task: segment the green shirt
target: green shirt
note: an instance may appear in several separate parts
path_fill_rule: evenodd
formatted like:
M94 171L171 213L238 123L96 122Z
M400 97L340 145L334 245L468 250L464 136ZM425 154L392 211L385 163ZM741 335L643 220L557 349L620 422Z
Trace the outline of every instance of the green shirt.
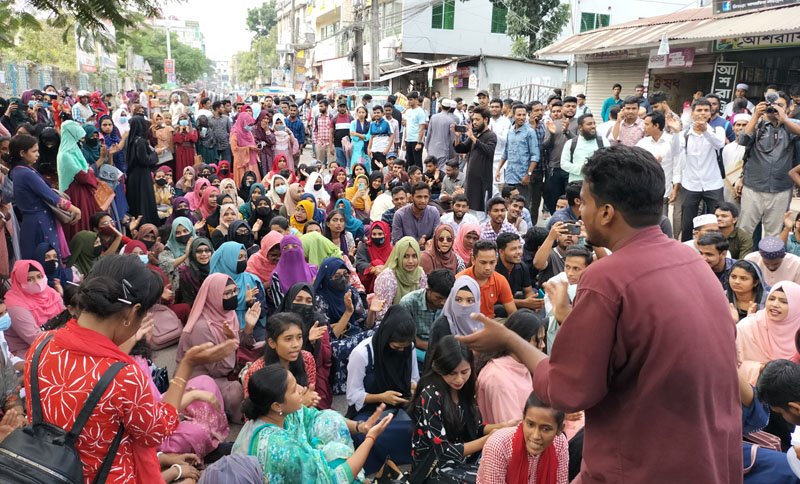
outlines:
M433 323L440 316L441 309L430 310L427 305L426 294L426 289L422 288L411 292L405 295L400 301L400 305L408 310L416 324L417 337L424 341L428 341Z
M579 135L578 137L567 141L564 146L561 154L560 167L569 174L569 182L584 180L581 171L586 161L599 147L597 139L586 140L584 137ZM573 154L571 151L572 143L578 140Z

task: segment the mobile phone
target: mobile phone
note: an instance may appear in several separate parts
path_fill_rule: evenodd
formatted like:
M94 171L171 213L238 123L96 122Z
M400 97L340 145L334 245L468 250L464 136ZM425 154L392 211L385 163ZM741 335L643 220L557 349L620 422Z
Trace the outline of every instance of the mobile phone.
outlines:
M455 132L462 133L466 133L467 131L467 126L463 125L455 125L455 129L454 127Z
M545 296L545 294L542 289L539 289L536 298L539 299L543 299Z
M566 232L565 233L573 235L580 235L581 231L581 226L578 224L565 224L563 227Z

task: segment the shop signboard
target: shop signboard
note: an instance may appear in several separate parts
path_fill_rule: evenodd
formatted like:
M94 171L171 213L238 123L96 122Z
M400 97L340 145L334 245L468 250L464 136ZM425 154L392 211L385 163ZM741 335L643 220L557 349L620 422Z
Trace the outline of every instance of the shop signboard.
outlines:
M794 4L800 3L800 0L714 0L714 14L725 14L733 12L741 12L750 10L754 10L766 8L771 8Z
M714 68L711 92L719 95L720 105L719 111L723 112L727 103L732 99L738 70L738 62L717 62Z
M457 72L458 68L458 63L459 62L455 61L442 67L435 68L435 79L441 79L453 75Z
M671 49L669 54L663 55L659 55L656 49L651 50L648 65L648 69L675 68L688 68L692 67L695 54L695 50L694 46L689 48L683 48Z
M717 52L738 51L746 50L765 49L796 47L800 46L800 31L793 33L760 35L726 38L715 40L713 44L713 50Z

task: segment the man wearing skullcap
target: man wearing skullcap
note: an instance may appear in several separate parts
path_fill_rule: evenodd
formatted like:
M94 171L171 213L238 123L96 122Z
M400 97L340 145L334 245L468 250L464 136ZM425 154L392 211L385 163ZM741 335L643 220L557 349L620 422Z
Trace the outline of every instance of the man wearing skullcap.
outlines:
M704 234L714 232L720 232L720 230L717 219L715 214L703 214L693 218L693 225L692 238L683 242L686 245L694 248L699 251L697 244L697 240Z
M761 270L764 276L765 282L768 286L774 286L777 282L788 280L796 283L800 283L800 257L794 255L786 252L784 243L780 238L773 236L767 236L762 239L758 246L758 251L752 253L744 258L757 264Z
M738 99L746 98L747 91L749 90L749 86L744 83L740 83L736 85L734 96L734 99L727 103L723 113L723 117L730 119L733 113L734 102ZM753 113L756 107L747 99L747 108L750 113Z

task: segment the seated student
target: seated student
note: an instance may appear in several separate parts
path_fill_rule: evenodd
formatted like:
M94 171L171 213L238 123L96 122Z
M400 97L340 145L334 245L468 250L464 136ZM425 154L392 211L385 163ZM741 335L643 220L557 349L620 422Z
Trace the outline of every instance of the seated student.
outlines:
M717 221L717 217L713 214L704 214L693 218L693 234L692 238L683 242L686 245L697 249L697 240L703 235L707 233L719 233L720 231L719 225Z
M369 237L366 242L359 245L356 251L355 260L355 267L367 293L373 293L375 279L383 270L393 248L389 234L390 230L389 225L385 222L380 220L372 223L368 231Z
M394 215L396 211L410 203L408 202L409 196L404 186L396 186L391 189L391 199L393 207L385 211L382 215L380 220L386 223L391 227L393 222Z
M539 272L533 264L533 259L538 250L547 238L549 231L542 227L536 226L529 228L528 232L523 236L525 243L523 247L523 261L526 265L529 271L532 283L539 287Z
M498 424L484 425L475 398L475 375L472 351L452 336L446 336L434 347L430 361L416 389L412 402L411 416L413 421L412 446L413 471L420 467L429 471L429 479L434 479L438 482L475 482L480 454L490 434L495 430L517 424L517 420Z
M410 237L422 244L431 239L435 229L441 224L439 210L430 203L431 189L424 181L413 184L410 193L411 204L397 210L393 218L391 229L391 237L394 244L404 237Z
M69 245L70 256L66 262L67 266L82 279L86 277L95 263L101 256L103 249L97 233L92 231L80 231L70 240Z
M481 414L485 423L497 423L517 419L522 417L521 409L525 406L524 402L533 390L533 385L531 373L519 359L507 351L493 356L478 373L477 382L477 400L481 410ZM504 325L526 341L542 350L545 346L546 336L546 326L543 320L530 309L524 308L514 313Z
M441 314L434 322L430 330L426 354L426 360L428 360L434 348L443 337L449 335L468 335L481 328L480 324L469 315L480 310L481 290L476 281L471 276L461 276L456 279L444 304Z
M203 237L199 237L192 240L188 257L187 258L187 264L181 265L178 270L179 274L179 281L178 302L192 305L202 284L209 275L211 257L213 253L213 246L209 239Z
M566 224L563 222L555 222L551 227L548 235L534 256L533 263L535 269L539 271L539 283L541 284L549 280L554 276L564 271L566 252L567 247L578 244L579 236L568 231Z
M455 240L453 249L461 258L464 262L467 268L471 267L473 263L473 251L475 243L480 239L481 226L477 223L469 223L461 226L457 233Z
M180 291L179 284L179 268L186 263L191 247L191 241L197 237L194 227L190 220L184 217L178 217L173 222L164 250L158 255L159 267L169 280L173 288Z
M549 280L544 286L546 292L545 303L545 309L548 319L547 342L547 348L551 348L561 324L566 318L571 310L571 304L575 297L580 277L592 261L592 252L584 246L573 245L568 247L566 252L564 272L560 273Z
M726 294L731 305L732 314L736 323L753 313L764 308L770 287L766 285L761 271L755 263L745 260L739 260L732 265L729 277L729 287Z
M293 235L287 235L281 240L280 245L281 254L279 260L272 273L270 291L273 306L278 308L281 304L284 296L291 286L299 282L312 283L318 271L318 266L307 263L306 261L301 239Z
M481 239L475 243L473 251L473 266L457 274L456 279L466 275L474 279L480 287L480 312L490 318L495 318L495 305L500 304L504 307L507 315L511 315L517 309L514 300L513 294L507 279L495 271L496 266L498 262L495 242Z
M745 318L736 325L736 334L737 356L740 372L751 384L755 384L763 365L772 360L793 358L796 354L795 337L800 327L800 285L789 281L781 281L771 288L765 308Z
M230 203L226 203L220 206L220 211L219 222L215 229L211 234L210 239L215 250L219 248L220 245L229 239L228 234L230 226L234 221L238 220L240 215L235 204Z
M348 417L356 421L366 421L382 403L386 410L396 410L395 417L380 438L374 443L374 447L365 465L365 471L369 474L377 472L388 454L397 465L410 464L411 436L410 418L405 409L419 382L419 373L416 355L414 350L415 324L411 314L400 305L392 305L371 338L364 339L352 352L348 363L347 386Z
M544 305L543 299L538 297L538 291L533 290L529 272L522 262L522 255L523 251L520 236L510 233L503 233L498 236L496 243L499 256L495 271L504 277L510 285L511 291L514 296L514 303L517 308L527 308L535 310L541 309ZM499 317L507 317L503 305L495 305L495 314Z
M790 253L787 254L784 244L778 237L770 236L762 238L758 245L758 251L752 253L745 257L745 260L753 261L761 270L767 285L773 286L780 281L792 281L800 284L800 257Z
M428 342L433 324L440 315L445 302L451 293L455 280L454 273L447 269L436 269L428 274L428 288L419 289L406 294L400 301L400 305L408 310L416 324L416 333L415 344L417 356L420 361L424 361L426 352L428 348Z
M285 236L288 235L294 235L299 237L303 234L297 232L295 229L290 227L289 220L285 217L279 215L272 218L270 225L269 230L278 232Z
M382 272L375 278L374 293L374 298L385 302L384 308L375 315L375 320L380 321L390 305L399 304L403 296L413 291L427 287L427 276L419 264L420 253L418 241L408 236L402 238L396 242Z
M524 220L521 214L526 202L523 196L518 195L513 197L507 205L507 210L506 221L512 225L521 234L527 233L528 225Z
M457 158L446 161L445 165L445 177L443 178L441 192L439 202L445 210L449 210L452 206L456 195L465 195L465 174L459 170L459 160Z
M730 257L734 259L741 259L753 251L753 241L751 236L736 226L739 215L739 211L735 204L727 202L722 202L716 209L715 213L720 231L727 239L729 244Z
M784 227L779 236L782 241L786 244L786 248L789 253L800 256L800 212L793 216L791 210L784 215Z
M556 222L575 223L580 219L580 211L581 201L580 194L582 187L582 181L573 181L567 185L564 199L559 198L556 211L547 221L546 227L549 231Z
M90 226L91 230L97 233L102 247L104 255L111 254L116 254L120 252L125 244L131 240L131 239L119 232L111 216L106 212L96 212L89 217Z
M8 345L8 351L16 355L25 355L34 341L42 332L41 327L51 318L57 315L65 308L63 302L61 294L55 289L48 286L45 272L39 262L32 260L20 260L15 263L10 276L10 283L11 287L5 295L5 303L10 319L10 327L4 332Z
M723 234L716 232L709 232L698 238L696 242L696 247L705 261L711 268L719 280L722 285L723 289L727 291L729 287L729 276L734 260L725 256L728 251L729 243L727 238Z
M507 209L511 206L512 200L520 195L518 187L510 185L505 185L501 192L501 197L505 200ZM525 224L525 230L519 232L523 235L528 228L534 226L529 209L528 209L523 202L523 207L521 211L521 217Z
M441 224L435 229L431 244L425 248L420 257L420 266L427 274L436 269L444 268L456 273L460 272L466 268L465 262L453 249L455 238L453 228L446 224Z
M490 436L484 447L477 477L477 484L513 483L526 484L560 484L568 482L569 450L567 439L563 433L565 413L546 406L535 393L531 392L524 405L522 422L518 426L501 429Z
M487 202L487 212L489 219L481 226L481 239L493 241L496 240L497 236L502 233L511 233L519 235L517 229L510 223L506 219L507 214L506 205L504 199L499 197L494 197Z
M478 219L473 215L469 211L468 201L464 193L457 193L452 197L451 208L453 210L441 216L441 223L450 225L454 230L457 237L461 227L468 224L479 224Z

